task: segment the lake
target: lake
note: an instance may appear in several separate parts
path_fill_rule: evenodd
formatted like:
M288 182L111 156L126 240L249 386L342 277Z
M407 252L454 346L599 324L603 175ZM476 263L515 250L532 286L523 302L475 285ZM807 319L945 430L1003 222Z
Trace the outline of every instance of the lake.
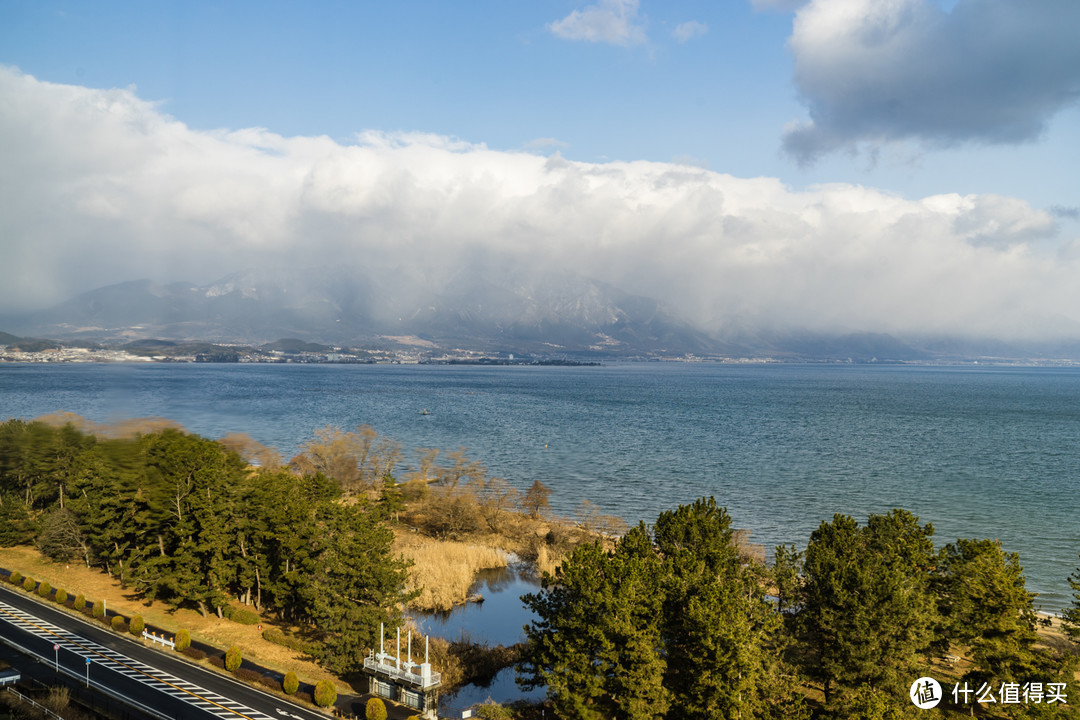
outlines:
M136 364L0 365L0 417L29 418L55 411L72 411L98 422L141 416L165 416L208 438L241 431L291 457L318 426L369 424L409 448L468 449L469 454L521 490L539 479L553 489L552 509L570 517L585 498L632 523L653 520L661 510L710 494L766 549L782 542L804 547L812 530L838 512L860 519L896 507L907 508L935 526L938 546L961 537L996 538L1020 556L1042 609L1056 612L1068 603L1067 577L1080 563L1080 368L1042 368L620 363L600 367Z

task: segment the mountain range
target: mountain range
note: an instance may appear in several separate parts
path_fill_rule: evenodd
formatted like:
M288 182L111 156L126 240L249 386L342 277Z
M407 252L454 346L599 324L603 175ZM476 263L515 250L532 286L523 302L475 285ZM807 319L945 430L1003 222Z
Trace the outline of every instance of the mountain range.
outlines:
M345 268L296 268L275 271L252 270L231 274L207 285L136 280L94 289L48 309L0 316L0 327L7 337L44 337L69 341L116 343L153 339L262 345L283 337L336 346L447 351L511 352L544 356L647 357L713 356L852 361L921 361L970 359L979 357L1080 359L1080 342L1021 346L987 339L901 338L882 333L827 334L810 332L740 331L717 337L680 318L657 300L625 292L602 282L568 272L522 271L513 268L484 266L432 278L407 269L366 272Z

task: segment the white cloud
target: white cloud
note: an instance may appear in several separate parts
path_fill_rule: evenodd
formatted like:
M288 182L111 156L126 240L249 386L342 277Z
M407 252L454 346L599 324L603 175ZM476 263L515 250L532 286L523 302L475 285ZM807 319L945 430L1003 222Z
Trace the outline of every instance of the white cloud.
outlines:
M581 10L574 10L566 17L547 26L552 33L564 39L588 41L624 46L640 45L646 42L645 31L638 18L638 0L599 0L598 4L588 6Z
M1053 114L1080 99L1080 48L1075 31L1080 25L1080 4L1072 0L960 0L948 11L932 0L814 0L798 11L789 44L794 60L794 79L810 118L786 129L784 150L805 164L827 153L910 139L931 145L949 145L967 142L1010 144L1036 140Z
M708 329L754 324L830 330L943 331L1022 336L1059 311L1080 322L1080 256L1075 242L1057 239L1054 215L1016 199L983 195L941 195L912 201L869 188L840 184L792 190L773 178L742 179L685 164L646 162L583 163L525 152L508 152L434 135L367 132L348 145L323 137L282 137L261 128L211 133L192 130L128 90L98 90L45 83L10 69L0 69L0 258L6 281L0 285L0 311L63 300L81 290L137 278L205 283L250 266L328 265L371 270L398 268L433 282L486 257L520 268L565 268L655 298Z
M672 35L678 42L686 42L692 39L705 35L708 30L707 24L694 20L681 23L674 28Z

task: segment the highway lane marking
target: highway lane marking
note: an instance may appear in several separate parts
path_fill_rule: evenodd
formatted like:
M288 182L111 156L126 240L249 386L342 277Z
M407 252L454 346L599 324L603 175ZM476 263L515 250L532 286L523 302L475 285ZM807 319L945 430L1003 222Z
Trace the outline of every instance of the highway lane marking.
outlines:
M87 653L106 659L97 661L104 667L126 675L120 667L133 672L139 677L133 677L144 684L220 717L230 718L235 715L248 720L273 720L270 716L224 697L128 657L114 650L96 644L72 632L54 625L15 607L0 602L0 612L11 617L8 622L40 636L61 638L67 643L79 648ZM225 716L204 707L200 707L199 702L225 711ZM182 687L178 683L184 684L202 691L204 696ZM243 712L226 706L221 703L235 704L249 712ZM181 694L170 693L166 688L173 688ZM215 702L211 697L220 699L223 703ZM145 670L134 665L141 665Z

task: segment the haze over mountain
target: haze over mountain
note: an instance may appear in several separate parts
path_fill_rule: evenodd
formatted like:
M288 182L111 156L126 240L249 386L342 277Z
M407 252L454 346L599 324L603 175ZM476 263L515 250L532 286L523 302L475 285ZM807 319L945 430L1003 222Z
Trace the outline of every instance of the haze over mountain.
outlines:
M897 337L883 332L824 333L801 328L732 327L715 334L682 318L654 299L627 293L605 283L567 272L525 271L510 264L478 261L457 271L429 277L410 267L374 272L369 268L314 267L236 272L207 285L180 282L165 284L143 279L97 288L48 309L0 316L3 338L22 336L85 342L126 343L139 340L236 343L260 346L284 337L344 347L420 349L437 355L441 351L507 352L548 356L635 357L728 356L801 360L922 361L988 358L1080 360L1080 343L1067 341L1013 343L999 339L937 335Z
M523 352L690 353L714 352L723 345L665 311L659 303L573 274L525 274L506 268L483 281L475 268L430 281L407 270L373 276L360 269L320 268L283 271L250 271L232 274L204 287L182 282L165 285L148 280L131 281L90 291L46 310L8 316L0 320L17 334L108 341L154 338L261 344L283 336L342 345L396 344L483 350L500 349Z

